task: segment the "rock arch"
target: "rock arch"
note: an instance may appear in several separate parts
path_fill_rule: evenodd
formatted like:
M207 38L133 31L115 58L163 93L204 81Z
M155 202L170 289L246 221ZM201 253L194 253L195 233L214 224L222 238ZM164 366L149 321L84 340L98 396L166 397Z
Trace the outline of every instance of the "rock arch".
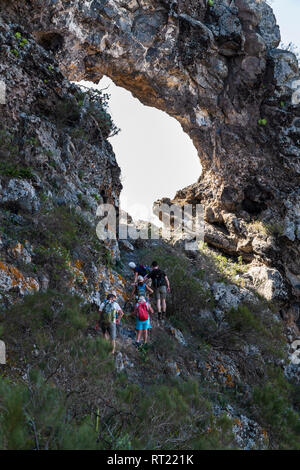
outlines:
M278 49L280 34L272 9L262 0L214 0L213 5L206 0L69 0L28 0L21 8L24 27L30 24L31 32L45 41L62 38L54 52L63 72L68 79L98 81L104 73L117 84L131 91L142 103L162 109L177 119L192 139L198 151L203 169L201 179L193 185L178 192L176 199L182 202L200 202L204 205L207 224L206 236L209 243L231 254L240 255L247 259L255 258L280 269L294 287L300 283L299 245L300 233L300 206L299 185L300 163L300 132L295 119L300 113L297 95L299 72L296 57L291 53ZM275 228L262 237L249 229L249 223L258 217L263 217ZM17 1L7 5L6 15L20 8Z

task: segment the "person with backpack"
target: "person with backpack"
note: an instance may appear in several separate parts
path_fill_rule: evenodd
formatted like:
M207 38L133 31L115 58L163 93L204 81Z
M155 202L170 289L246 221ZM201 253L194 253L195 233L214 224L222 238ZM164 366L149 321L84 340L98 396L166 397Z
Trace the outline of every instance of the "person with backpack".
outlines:
M150 294L150 296L153 292L153 291L144 281L144 280L143 276L139 275L137 279L137 284L134 284L133 289L131 295L133 296L135 295L137 299L142 296L146 298L147 299L148 298L147 293L148 291Z
M134 285L135 283L136 285L138 276L142 276L144 279L149 273L150 275L151 270L149 266L145 266L141 264L137 264L137 266L134 262L130 262L129 265L130 269L134 272Z
M143 333L144 339L144 343L146 344L148 340L148 330L151 329L150 317L150 313L154 313L154 312L149 302L147 302L144 296L140 296L134 310L134 314L136 315L136 327L137 333L136 344L139 345Z
M157 262L153 261L152 265L152 269L151 273L146 276L152 280L152 286L154 290L154 294L157 302L158 321L164 321L166 314L166 300L167 292L170 292L170 284L167 276L164 271L161 270Z
M113 349L112 350L112 354L116 353L115 352L116 342L116 326L120 321L124 313L119 305L116 301L117 293L113 291L113 292L109 294L104 302L100 306L100 317L99 322L103 335L107 339L111 339Z

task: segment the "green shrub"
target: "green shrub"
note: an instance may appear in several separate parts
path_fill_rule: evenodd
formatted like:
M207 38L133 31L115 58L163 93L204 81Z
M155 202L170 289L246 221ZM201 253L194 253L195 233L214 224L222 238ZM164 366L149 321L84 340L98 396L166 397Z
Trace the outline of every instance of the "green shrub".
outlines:
M243 281L240 279L236 276L245 273L248 269L248 265L244 263L240 256L237 260L227 257L212 249L210 249L206 243L201 243L199 246L199 251L209 260L213 270L218 274L219 280L223 280L225 282L229 280L234 283L240 285Z
M69 98L70 99L59 101L57 102L53 110L53 114L57 125L60 130L66 127L73 127L79 123L80 115L80 108L76 100Z
M12 177L13 178L27 179L31 179L35 176L34 175L31 168L27 167L23 167L7 162L0 161L0 174L4 176Z
M256 412L260 421L266 428L268 432L272 437L273 447L279 449L287 449L300 450L300 413L295 411L292 406L291 393L291 388L280 369L272 369L267 376L266 382L263 385L254 387L253 397L253 401L256 406Z
M267 308L263 304L253 305L240 304L236 309L233 308L225 313L224 321L225 323L222 328L213 333L207 337L207 341L214 345L226 350L235 350L241 348L241 346L256 345L264 356L273 360L276 358L283 359L285 356L285 342L283 324L274 321L273 313Z
M96 438L96 433L91 418L87 416L84 420L78 422L70 415L66 399L66 395L62 390L47 383L41 373L36 370L29 370L27 384L14 384L6 380L0 381L0 449L5 450L24 450L35 449L39 450L78 449L99 449Z
M98 124L101 131L103 137L106 138L112 137L118 134L120 130L114 123L108 111L108 103L111 95L101 92L103 90L91 89L87 92L89 99L89 105L87 110L88 114L92 115Z
M11 307L8 311L5 326L5 333L11 340L15 336L22 336L22 332L26 330L28 331L27 337L23 341L23 346L30 346L30 342L38 331L41 336L39 337L47 340L43 334L49 335L49 345L52 341L51 337L55 334L57 342L67 340L79 330L79 331L87 327L87 320L84 314L84 308L82 305L82 299L73 295L50 290L49 291L36 293L37 294L27 295L22 303ZM33 344L38 339L34 338Z

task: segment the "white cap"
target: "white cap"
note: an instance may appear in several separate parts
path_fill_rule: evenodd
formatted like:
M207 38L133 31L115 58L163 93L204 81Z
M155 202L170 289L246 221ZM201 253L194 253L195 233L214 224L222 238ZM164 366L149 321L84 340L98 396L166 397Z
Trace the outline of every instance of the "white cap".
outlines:
M143 276L139 275L137 279L137 280L143 282L141 281L145 281L144 280Z
M144 296L140 296L138 300L140 301L138 302L146 302L146 300Z
M134 262L130 262L129 265L130 268L135 269L136 268L136 264Z
M110 292L111 294L112 295L116 297L117 297L117 295L116 290L115 292L114 290Z

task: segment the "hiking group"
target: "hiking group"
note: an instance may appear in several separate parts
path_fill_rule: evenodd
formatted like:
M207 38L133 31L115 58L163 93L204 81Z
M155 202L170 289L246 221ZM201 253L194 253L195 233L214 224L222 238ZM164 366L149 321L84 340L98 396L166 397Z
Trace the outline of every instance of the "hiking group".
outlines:
M167 293L170 292L170 285L169 280L165 272L161 270L157 262L153 261L151 267L130 262L129 267L132 271L134 276L131 297L134 301L134 306L131 310L130 315L136 316L136 345L140 346L142 335L145 345L148 340L148 332L151 328L150 315L154 314L154 310L151 304L151 294L155 297L159 324L163 324L166 317L166 303ZM100 306L100 316L98 324L101 327L102 333L106 339L110 339L112 343L112 353L115 353L116 344L117 328L120 324L124 313L117 301L117 293L114 291L108 294L106 299Z

